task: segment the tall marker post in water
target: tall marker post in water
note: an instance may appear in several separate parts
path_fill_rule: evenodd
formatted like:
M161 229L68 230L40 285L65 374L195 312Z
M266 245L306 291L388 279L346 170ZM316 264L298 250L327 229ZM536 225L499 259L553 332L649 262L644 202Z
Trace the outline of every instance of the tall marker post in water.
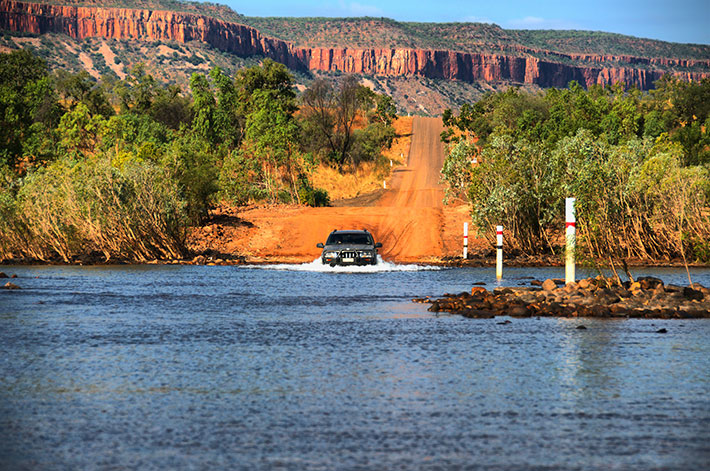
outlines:
M566 262L565 279L566 283L571 283L576 281L575 272L575 259L576 237L576 227L575 198L566 198L566 223L565 227L566 235Z
M503 263L503 226L499 224L496 228L496 273L496 277L499 281L502 277Z
M465 222L463 228L463 259L465 260L467 259L468 247L468 224L469 223Z

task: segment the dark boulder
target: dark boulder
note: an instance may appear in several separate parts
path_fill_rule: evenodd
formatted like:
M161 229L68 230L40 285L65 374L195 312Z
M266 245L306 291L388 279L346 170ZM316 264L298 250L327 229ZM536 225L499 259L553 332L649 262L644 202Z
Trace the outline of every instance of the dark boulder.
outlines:
M624 317L628 315L629 315L629 311L627 307L620 304L613 304L609 306L610 314L616 317Z
M662 286L664 285L663 281L658 278L648 276L638 278L637 282L641 289L648 290L656 289L658 286Z
M690 300L703 300L704 296L702 292L703 291L696 290L690 287L685 287L683 290L683 297Z
M611 314L610 308L606 305L602 304L598 304L587 307L588 315L595 317L609 317Z
M474 286L471 291L471 295L474 296L485 297L488 293L486 289L479 286Z
M530 309L526 306L522 305L514 306L507 310L507 314L512 317L531 317L532 313Z

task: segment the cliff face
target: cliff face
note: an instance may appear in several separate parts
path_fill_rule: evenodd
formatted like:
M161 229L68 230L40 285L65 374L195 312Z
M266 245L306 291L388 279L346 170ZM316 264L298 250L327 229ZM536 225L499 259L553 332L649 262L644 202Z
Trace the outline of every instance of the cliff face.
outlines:
M76 39L98 37L154 41L159 40L170 40L183 43L193 40L203 41L216 48L242 56L259 55L269 57L295 69L303 69L304 66L291 46L280 40L264 37L256 30L248 26L220 21L213 18L176 12L109 8L65 6L0 0L0 28L11 31L41 34L52 32L65 34Z
M663 58L645 58L626 56L576 54L565 54L521 48L508 54L480 54L441 50L330 48L302 48L278 39L266 37L252 27L218 20L210 17L177 12L91 7L78 7L0 0L0 29L38 34L53 32L65 34L76 39L91 37L143 40L202 41L216 48L242 56L260 55L271 58L295 70L310 70L391 76L418 76L465 81L508 81L550 87L564 87L572 79L584 85L622 83L647 91L670 68L675 69L671 73L685 80L698 80L710 76L710 61ZM709 70L698 73L697 68Z

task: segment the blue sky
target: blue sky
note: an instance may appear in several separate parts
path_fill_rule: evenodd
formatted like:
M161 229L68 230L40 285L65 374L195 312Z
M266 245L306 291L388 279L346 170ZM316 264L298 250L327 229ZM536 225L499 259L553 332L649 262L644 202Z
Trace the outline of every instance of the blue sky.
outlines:
M249 16L326 16L331 17L354 16L382 16L402 21L446 22L461 21L477 21L497 24L506 29L574 29L612 32L647 38L686 43L710 44L710 0L614 0L520 1L489 0L485 1L425 0L398 0L384 1L362 0L301 0L297 2L282 0L263 0L256 2L242 2L235 0L212 0L213 2L226 4L239 13Z

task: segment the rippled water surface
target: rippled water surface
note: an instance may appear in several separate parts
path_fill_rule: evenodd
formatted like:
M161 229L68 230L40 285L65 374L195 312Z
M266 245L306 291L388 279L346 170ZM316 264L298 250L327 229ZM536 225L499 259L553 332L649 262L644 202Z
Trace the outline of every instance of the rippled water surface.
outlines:
M18 274L19 291L0 290L0 469L38 470L117 469L393 469L563 469L702 470L710 463L710 320L513 319L511 324L498 324L504 319L476 320L428 313L425 305L410 303L412 297L470 290L472 282L493 280L493 269L423 269L382 264L378 270L328 270L314 264L263 268L176 266L94 267L0 267L0 271ZM507 269L505 283L515 285L564 274L560 269ZM677 284L686 282L684 270L645 271ZM695 270L693 279L710 287L710 270Z

